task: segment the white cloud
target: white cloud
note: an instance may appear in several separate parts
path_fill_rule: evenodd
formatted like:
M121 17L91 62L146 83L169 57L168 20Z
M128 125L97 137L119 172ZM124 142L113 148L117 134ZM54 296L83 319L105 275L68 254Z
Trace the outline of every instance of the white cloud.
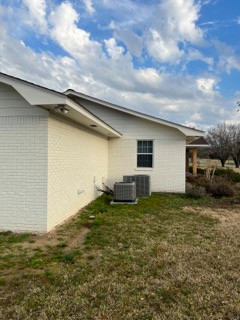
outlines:
M218 68L221 71L223 71L229 74L230 74L233 69L240 71L240 60L239 56L235 53L234 49L222 42L218 41L215 41L213 42L217 50L219 55Z
M147 52L153 59L163 63L168 62L172 64L177 64L184 55L184 44L191 44L198 45L204 43L204 35L201 29L197 24L201 7L201 3L193 0L161 0L158 4L148 1L143 2L127 0L99 0L105 10L111 11L111 21L109 25L110 29L115 30L114 37L118 40L123 41L133 55L140 57L145 48Z
M141 57L143 46L143 41L141 37L140 37L135 33L132 30L120 28L121 29L116 30L114 34L117 39L124 42L126 45L130 53L138 57ZM114 27L114 24L111 26Z
M161 21L160 24L166 23L166 33L170 35L175 35L180 39L178 40L188 41L192 43L198 43L202 41L203 35L202 30L196 26L196 22L199 17L200 5L193 0L164 0L160 6L160 13L161 11L165 21Z
M101 5L104 10L111 12L112 20L114 20L120 28L126 28L130 29L131 27L135 25L148 23L148 21L152 20L155 9L155 5L153 5L147 1L123 0L98 0L98 4Z
M194 0L162 0L159 6L158 10L156 10L153 22L149 29L145 34L147 50L152 57L161 62L165 62L178 63L180 57L183 56L183 51L179 49L179 43L183 42L188 42L194 44L200 44L203 40L203 32L196 24L199 17L200 5L195 3Z
M131 74L133 67L131 55L128 52L124 53L124 49L118 45L115 39L113 38L103 41L108 55L105 52L102 43L92 40L89 33L78 27L79 16L70 3L61 3L50 15L50 20L52 25L51 34L52 39L55 41L78 62L81 68L81 72L93 75L95 79L105 82L110 85L115 86L120 89L124 87L130 89L133 85L129 76L129 72Z
M200 60L204 62L209 65L209 69L212 70L212 68L214 61L213 57L208 57L202 54L199 50L191 48L188 52L187 55L187 62L194 60Z
M194 122L191 121L187 121L182 124L191 128L197 128L197 124Z
M46 32L47 28L46 13L46 1L44 0L23 0L23 2L28 9L29 10L30 18L31 23L36 26L39 27L41 32Z
M208 95L214 95L212 94L216 93L215 88L216 84L216 80L211 78L200 78L196 80L198 88L203 94Z
M157 30L151 28L146 36L146 44L148 51L148 52L152 57L161 62L169 62L178 63L180 58L183 56L184 52L178 48L177 42L174 40L170 38L165 40Z
M108 26L108 28L113 30L118 29L118 28L115 23L115 22L111 20L111 21Z
M85 62L90 61L92 57L96 57L101 54L101 45L96 41L92 41L90 38L90 34L84 30L77 27L77 22L79 21L79 17L78 13L74 10L73 6L68 2L62 2L55 10L51 12L50 17L50 21L52 25L51 33L51 37L65 50L73 56L78 59Z
M134 33L130 34L137 37L140 42L131 48L131 37L124 39L124 35L117 24L112 36L108 39L96 41L92 39L91 34L83 29L80 16L69 2L63 2L53 8L51 14L47 15L48 23L48 42L52 40L66 52L65 56L59 56L43 51L39 53L30 48L20 41L9 35L0 23L0 37L0 70L61 91L70 88L128 107L174 121L183 123L188 119L190 123L208 124L219 119L231 119L231 116L224 107L227 103L219 94L216 87L218 79L213 76L207 75L192 76L187 74L172 74L164 68L150 67L144 67L144 63L138 67L134 66L132 54L137 55L141 50L142 41L148 39L146 34L142 37ZM165 30L153 29L157 32L155 40L159 41L163 49L160 57L153 43L148 44L153 51L159 61L175 62L187 55L178 46L179 41L201 41L202 37L201 31L195 26L196 30L183 35L183 30L175 31L176 24L173 18L173 26L170 22ZM192 51L191 58L206 59L207 63L212 64L211 60L196 51ZM127 45L127 50L122 47L118 41L124 41ZM162 3L169 4L175 1L166 0ZM176 1L184 6L184 1ZM165 36L169 32L169 40ZM159 27L154 21L154 26ZM193 1L187 0L187 4ZM124 3L129 0L123 0Z
M221 121L229 125L233 125L240 124L240 119L238 115L238 118L233 119L224 121Z
M110 39L104 41L108 54L113 60L117 60L122 56L124 52L124 48L120 46L118 46L115 39L114 38L110 38Z
M199 112L197 112L193 113L190 117L190 120L193 121L197 121L198 122L202 120L202 116L201 115Z
M162 81L161 77L157 71L156 69L152 68L141 68L143 69L135 70L135 77L137 81L143 85L147 85L157 89L161 85L161 81Z
M168 105L162 108L165 109L163 110L174 112L178 112L179 110L179 106L177 105Z
M86 10L89 14L94 14L95 12L95 8L94 8L92 0L83 0L84 4L85 4Z

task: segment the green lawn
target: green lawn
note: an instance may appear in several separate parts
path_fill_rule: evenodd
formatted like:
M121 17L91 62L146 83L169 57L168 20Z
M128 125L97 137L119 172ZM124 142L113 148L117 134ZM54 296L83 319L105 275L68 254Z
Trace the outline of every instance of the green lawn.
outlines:
M167 195L153 194L149 199L140 199L138 205L123 205L109 206L109 198L102 196L72 220L47 236L38 236L29 234L17 235L9 232L0 234L0 300L0 319L76 320L148 320L203 319L240 319L240 210L239 200L190 199L183 195ZM95 220L89 220L89 215L97 215Z

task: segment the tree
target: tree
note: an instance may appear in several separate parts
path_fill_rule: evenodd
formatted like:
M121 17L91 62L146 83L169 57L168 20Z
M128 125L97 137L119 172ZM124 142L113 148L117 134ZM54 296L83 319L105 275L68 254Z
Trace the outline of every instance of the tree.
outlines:
M233 124L235 125L229 125L230 140L229 149L231 155L235 164L236 168L239 168L240 164L240 125L238 124L239 125Z
M237 103L237 112L239 112L240 110L240 101L237 101L236 105Z
M210 145L210 156L213 158L219 159L221 161L222 167L224 167L226 162L229 157L230 153L230 147L231 135L229 129L229 125L227 125L224 121L223 123L219 123L216 128L210 129L207 134L207 140Z

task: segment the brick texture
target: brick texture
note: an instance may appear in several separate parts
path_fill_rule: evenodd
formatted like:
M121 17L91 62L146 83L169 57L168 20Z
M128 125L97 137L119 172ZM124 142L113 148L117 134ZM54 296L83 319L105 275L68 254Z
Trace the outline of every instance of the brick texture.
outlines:
M16 231L33 231L42 232L46 231L47 225L47 131L47 118L38 116L20 117L0 117L0 211L0 229Z
M186 157L185 152L186 138L181 132L176 129L150 121L119 111L113 110L110 108L98 105L90 102L82 101L83 105L92 112L119 131L124 135L119 139L111 139L109 142L109 158L108 175L110 187L116 181L122 181L123 175L142 174L147 174L151 176L151 181L152 191L161 192L185 192L185 161ZM153 164L153 168L141 170L137 169L137 140L145 140L149 139L154 141Z
M174 140L154 139L153 144L153 168L149 169L137 169L137 139L117 139L109 141L109 164L108 169L109 185L112 186L115 181L122 181L123 175L146 174L151 176L151 190L157 192L185 192L185 140Z
M66 122L49 116L48 131L48 148L49 152L48 157L48 230L59 224L75 213L80 209L96 198L99 194L96 189L95 184L102 188L102 181L107 180L108 160L108 142L107 138L97 134L90 130L81 128L75 124Z

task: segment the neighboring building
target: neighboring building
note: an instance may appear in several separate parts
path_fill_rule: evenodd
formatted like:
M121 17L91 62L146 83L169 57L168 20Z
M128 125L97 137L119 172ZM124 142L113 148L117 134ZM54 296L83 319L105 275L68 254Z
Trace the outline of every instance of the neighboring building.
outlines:
M61 93L0 73L0 229L16 231L47 232L77 212L100 194L95 187L103 187L103 183L112 188L114 181L122 181L122 175L142 174L150 174L152 191L167 192L185 192L186 142L193 140L204 135L203 131L190 128L111 104L71 90Z

